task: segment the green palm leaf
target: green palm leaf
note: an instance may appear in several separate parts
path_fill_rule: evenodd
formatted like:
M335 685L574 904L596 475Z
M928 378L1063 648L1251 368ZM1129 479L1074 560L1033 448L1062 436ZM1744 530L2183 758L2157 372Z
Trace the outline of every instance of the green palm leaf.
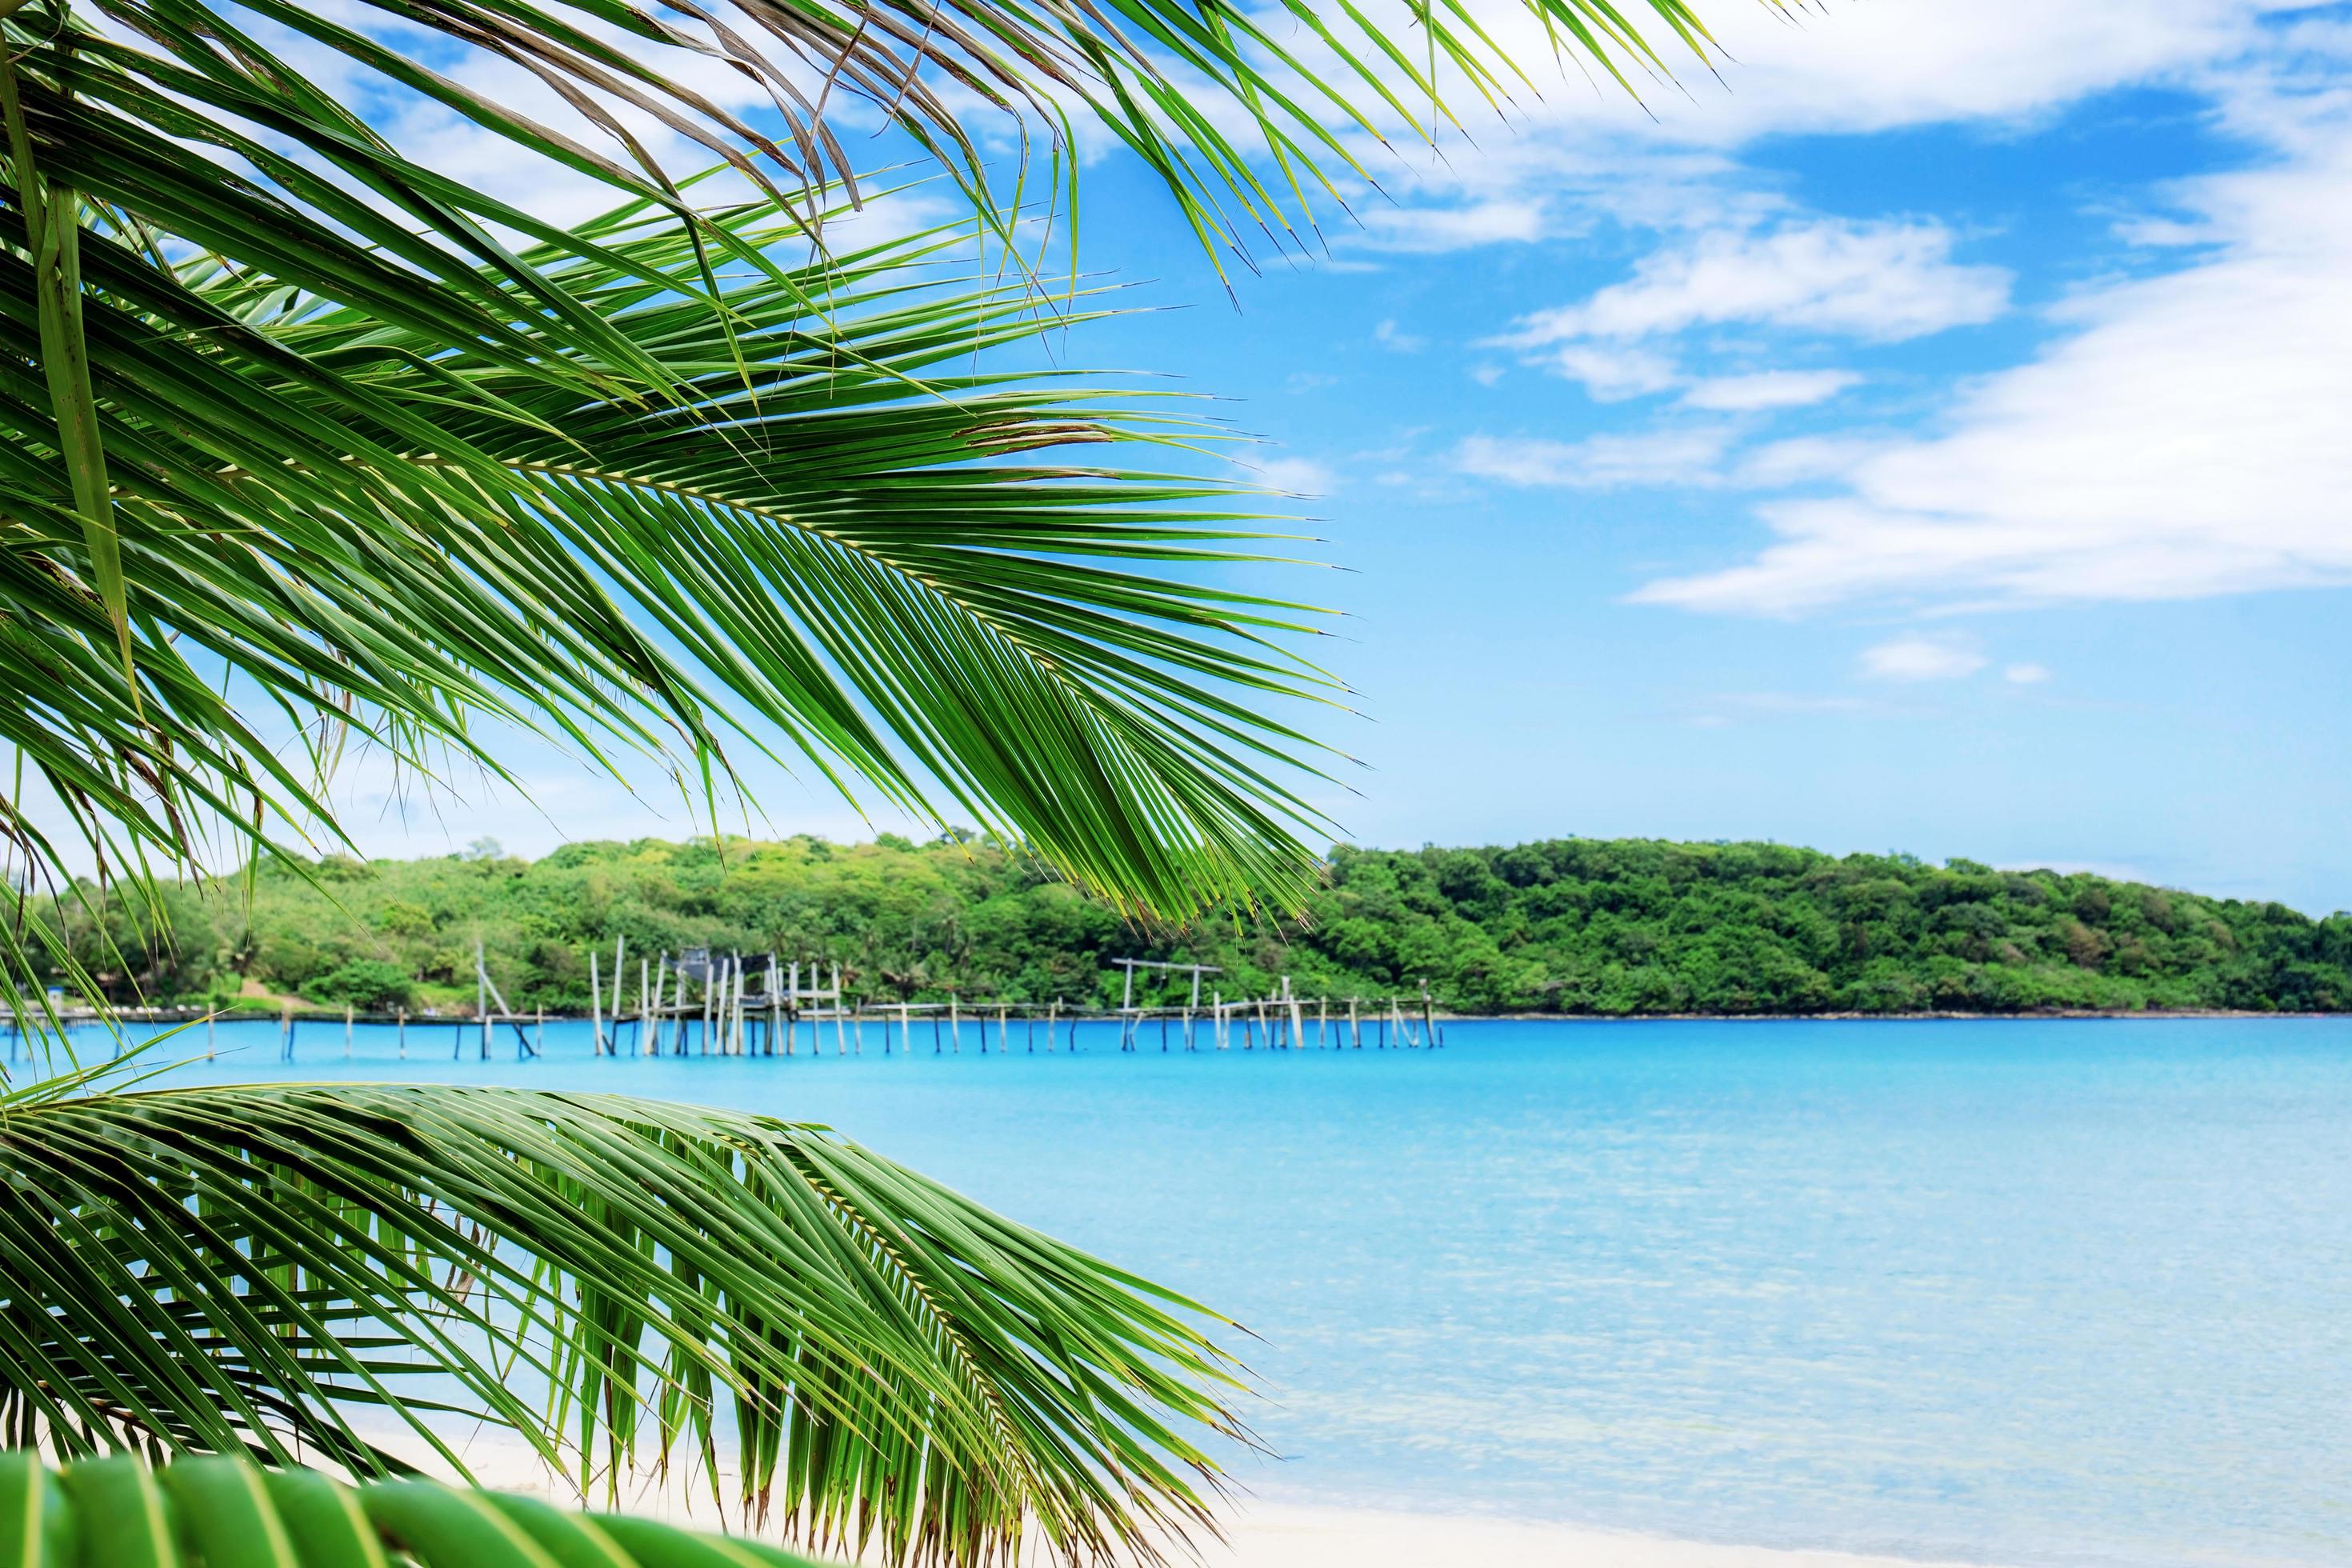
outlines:
M809 1560L758 1542L689 1531L640 1518L571 1514L530 1499L495 1492L460 1490L423 1481L384 1482L352 1489L312 1472L262 1469L227 1458L191 1458L152 1472L128 1458L82 1461L51 1472L30 1452L0 1452L0 1568L390 1568L396 1563L420 1568L815 1568Z
M0 11L11 201L0 222L0 479L1 662L29 693L78 689L7 714L5 734L110 868L140 875L151 848L181 858L208 824L275 844L302 825L335 836L320 780L351 727L419 768L444 747L498 769L474 738L488 721L553 733L593 758L614 742L665 756L681 780L727 776L719 732L752 721L843 784L929 816L950 801L1143 914L1179 919L1223 899L1295 903L1312 866L1296 830L1321 826L1280 780L1302 737L1260 717L1268 696L1328 695L1328 680L1271 647L1298 612L1176 583L1168 571L1246 555L1232 495L1160 470L1011 465L1008 454L1170 439L1171 428L1058 389L1021 388L968 370L921 384L909 378L1025 333L1020 296L984 289L896 307L843 331L834 319L908 255L778 264L776 237L819 231L834 183L851 180L826 121L836 89L942 155L1002 233L1012 233L944 91L1057 127L1071 105L1097 115L1167 178L1204 241L1232 241L1220 191L1248 226L1289 225L1253 169L1268 153L1297 194L1349 162L1323 117L1354 112L1334 84L1302 100L1302 64L1244 10L1216 4L736 0L725 7L409 0L333 14L273 0L228 11L194 0L41 0ZM403 155L351 103L434 99L518 147L610 185L630 204L605 221L564 230ZM1290 9L1360 83L1401 110L1400 72L1439 110L1438 58L1491 100L1510 73L1457 6L1418 8L1423 66L1350 5L1343 27L1297 0ZM621 149L616 160L460 86L453 48L522 68ZM642 153L626 117L649 115L765 194L714 212ZM1619 68L1663 61L1608 0L1528 0L1564 43ZM785 135L772 140L663 66L710 60L768 93ZM59 862L12 790L0 822L41 871ZM292 63L292 46L344 56L358 85L331 91ZM1217 130L1202 94L1239 101L1263 144L1249 154ZM1706 38L1682 0L1647 0L1651 15L1693 50ZM297 766L273 754L288 730L317 742ZM1071 562L1106 557L1158 569L1144 576Z
M403 1472L386 1442L402 1432L463 1474L446 1414L461 1409L509 1429L592 1494L649 1464L684 1467L717 1495L721 1446L739 1455L730 1503L817 1548L878 1548L892 1561L980 1562L1033 1534L1072 1560L1119 1546L1149 1554L1157 1531L1205 1523L1213 1436L1241 1436L1216 1391L1237 1389L1233 1367L1196 1329L1203 1310L1003 1218L824 1131L745 1115L605 1097L449 1088L283 1086L90 1094L68 1085L13 1096L0 1121L0 1440L73 1457L111 1447L247 1453L279 1468L320 1459L363 1477Z
M1030 300L1017 285L940 279L938 234L788 268L763 262L724 270L725 317L690 300L701 267L694 232L667 211L635 206L581 231L600 254L526 257L666 384L642 399L583 397L613 362L541 324L463 348L362 310L200 259L160 279L117 242L93 237L86 253L104 437L118 471L116 519L131 579L136 682L99 658L104 611L68 577L26 571L15 593L26 624L58 632L0 647L37 700L0 723L60 793L152 842L175 844L174 803L236 820L245 800L288 822L326 816L315 783L281 762L208 672L224 667L294 716L322 710L422 766L429 742L499 764L473 738L482 719L536 730L601 758L614 746L665 755L679 735L705 766L731 767L724 741L785 745L846 789L864 780L895 806L931 813L930 789L1139 911L1181 914L1222 900L1296 899L1313 863L1294 831L1317 818L1278 774L1306 737L1258 714L1244 696L1330 701L1339 689L1273 640L1309 629L1307 607L1235 593L1204 574L1264 555L1248 497L1229 484L1150 468L1036 462L1039 451L1078 446L1168 454L1210 435L1168 410L1064 376L1019 379L973 365L972 355L1031 335ZM705 212L705 228L762 258L790 233L790 218L764 201ZM26 497L26 549L69 549L68 496ZM31 384L0 374L0 416L37 417ZM20 263L0 252L0 298Z
M89 28L77 47L83 58L121 74L105 97L129 114L229 136L232 122L268 125L390 205L446 204L432 228L459 237L458 212L485 216L480 197L421 184L359 117L289 63L287 47L331 50L357 66L371 89L433 102L538 157L627 193L674 203L677 189L629 125L648 121L719 157L775 198L793 198L812 232L824 217L815 191L857 181L835 126L885 121L939 160L1002 232L1010 226L967 119L978 104L1013 121L1024 146L1039 132L1053 151L1052 180L1075 205L1074 119L1093 119L1163 180L1202 245L1244 256L1249 229L1282 239L1314 225L1317 199L1340 205L1336 175L1367 176L1339 129L1427 135L1471 105L1499 114L1540 86L1459 0L1412 5L1386 26L1366 6L1286 0L1278 14L1220 0L734 0L624 5L603 0L372 0L336 13L279 0L250 0L233 10L197 0L93 0L89 9L112 26ZM1643 16L1672 53L1705 64L1713 42L1688 0L1522 0L1542 28L1557 66L1592 64L1626 90L1669 73L1672 56L1643 31ZM553 90L606 153L464 84L465 66L496 60ZM712 65L759 97L783 133L774 138L696 85L697 68Z

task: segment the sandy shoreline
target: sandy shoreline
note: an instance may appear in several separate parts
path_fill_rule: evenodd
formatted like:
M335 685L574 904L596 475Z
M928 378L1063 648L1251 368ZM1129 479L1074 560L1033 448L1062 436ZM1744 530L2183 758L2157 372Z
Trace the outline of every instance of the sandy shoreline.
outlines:
M1196 1537L1193 1552L1172 1552L1172 1562L1196 1561L1202 1568L1956 1568L1959 1565L1823 1550L1798 1550L1717 1543L1475 1513L1457 1514L1261 1500L1244 1497L1220 1506L1217 1512L1224 1541ZM479 1484L577 1506L567 1486L551 1475L530 1450L509 1438L455 1443ZM623 1493L620 1509L696 1528L719 1530L726 1527L703 1489L681 1487L676 1479ZM446 1473L411 1436L373 1436L429 1471Z
M1466 1563L1480 1568L1924 1568L1915 1561L1820 1551L1795 1551L1710 1543L1488 1516L1426 1514L1380 1510L1282 1505L1241 1508L1227 1523L1229 1547L1207 1546L1200 1556L1204 1568L1451 1568Z

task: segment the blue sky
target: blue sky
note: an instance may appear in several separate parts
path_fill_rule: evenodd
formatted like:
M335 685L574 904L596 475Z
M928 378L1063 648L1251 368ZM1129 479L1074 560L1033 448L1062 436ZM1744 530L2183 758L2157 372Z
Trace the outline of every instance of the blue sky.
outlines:
M1115 155L1087 167L1085 263L1138 282L1133 302L1169 308L1085 330L1061 347L1072 363L1175 374L1267 443L1250 456L1270 480L1310 495L1330 573L1291 573L1272 584L1349 613L1331 661L1362 692L1367 719L1326 722L1360 793L1318 795L1355 842L1402 846L1569 835L1741 837L2107 871L2323 911L2352 904L2347 835L2352 542L2352 8L2201 0L1834 0L1791 26L1747 0L1712 0L1729 62L1647 96L1651 113L1573 79L1445 153L1370 160L1386 193L1351 191L1360 223L1332 216L1329 254L1295 264L1267 253L1229 302L1155 186ZM377 853L432 853L487 832L526 852L573 837L683 831L687 823L552 761L533 772L536 805L486 792L431 813L360 812L363 840ZM769 829L863 833L840 804L784 779L761 779Z

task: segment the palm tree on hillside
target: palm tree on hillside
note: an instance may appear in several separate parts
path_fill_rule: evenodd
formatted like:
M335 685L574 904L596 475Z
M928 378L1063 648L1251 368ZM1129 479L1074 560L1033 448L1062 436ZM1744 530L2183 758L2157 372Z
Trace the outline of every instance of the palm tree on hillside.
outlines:
M744 753L770 752L905 812L976 821L1139 918L1179 921L1217 903L1296 907L1319 819L1289 781L1323 753L1284 714L1344 693L1295 648L1312 611L1223 585L1214 569L1274 554L1252 497L1185 459L1204 433L1178 404L1117 394L1079 374L1013 374L992 353L1110 309L1108 297L1039 262L1021 199L1067 228L1077 126L1115 137L1156 172L1217 264L1307 231L1381 125L1418 132L1453 119L1438 79L1495 104L1530 82L1462 7L1412 5L1383 30L1353 8L1293 0L1283 21L1218 0L359 0L334 9L272 0L0 0L0 676L14 768L0 811L20 886L71 888L79 859L132 897L194 864L347 847L326 784L340 756L366 746L425 781L460 764L502 776L499 736L535 734L612 771L648 755L714 801ZM814 1544L875 1545L892 1560L992 1561L1027 1535L1074 1560L1204 1521L1236 1378L1200 1309L818 1131L722 1111L562 1093L435 1087L131 1088L72 1068L0 1097L0 1439L56 1454L216 1452L379 1478L400 1470L387 1430L445 1458L451 1411L507 1426L593 1494L647 1465L732 1463L745 1505ZM381 127L424 108L610 196L601 216L561 226L414 155ZM880 124L938 163L973 216L956 228L876 239L838 220L870 195L843 143ZM1607 0L1527 0L1552 42L1615 74L1663 70L1660 55ZM979 121L1039 137L1047 175L1006 197L981 155ZM20 1019L41 1018L23 921L0 925L0 968ZM646 150L650 133L698 148L716 177L678 179ZM545 124L475 83L524 80L566 110ZM1706 47L1683 0L1645 0L1661 39ZM766 100L750 116L706 84L723 79Z

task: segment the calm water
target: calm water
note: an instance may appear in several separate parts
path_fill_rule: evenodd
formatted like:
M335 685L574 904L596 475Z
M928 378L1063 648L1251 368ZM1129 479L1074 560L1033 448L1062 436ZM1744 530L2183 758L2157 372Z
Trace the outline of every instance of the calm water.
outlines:
M1216 1303L1265 1338L1251 1357L1267 1389L1255 1422L1284 1459L1242 1469L1265 1497L1506 1512L1709 1539L2018 1564L2352 1563L2352 1023L2149 1023L1454 1024L1444 1052L1117 1053L1107 1031L1076 1054L929 1053L814 1059L589 1060L585 1027L551 1026L548 1062L453 1062L420 1031L406 1064L365 1030L348 1067L338 1028L305 1035L299 1072L610 1088L825 1121L1012 1213ZM259 1025L246 1053L181 1075L215 1079L279 1076L274 1025Z

